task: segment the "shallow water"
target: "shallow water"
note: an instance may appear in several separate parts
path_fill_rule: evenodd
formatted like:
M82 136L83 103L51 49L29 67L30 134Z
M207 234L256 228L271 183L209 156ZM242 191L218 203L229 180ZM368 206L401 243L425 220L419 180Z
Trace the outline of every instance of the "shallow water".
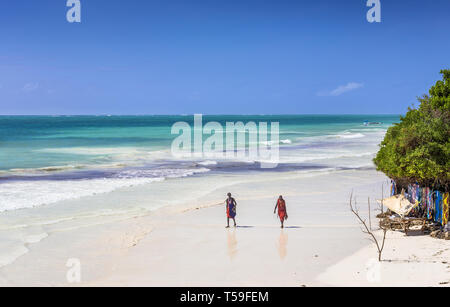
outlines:
M280 122L280 162L275 169L261 169L259 162L246 159L229 161L203 158L177 159L171 155L170 146L176 135L170 134L173 123L184 121L193 125L193 116L62 116L58 117L32 116L0 116L0 212L46 205L80 197L111 192L117 189L175 178L212 173L256 172L263 171L279 172L296 170L309 171L355 168L373 168L372 159L388 127L398 120L398 116L334 115L324 116L288 115L284 116L262 115L258 116L203 116L203 123L215 121L225 126L226 122ZM382 123L379 125L364 126L365 121Z

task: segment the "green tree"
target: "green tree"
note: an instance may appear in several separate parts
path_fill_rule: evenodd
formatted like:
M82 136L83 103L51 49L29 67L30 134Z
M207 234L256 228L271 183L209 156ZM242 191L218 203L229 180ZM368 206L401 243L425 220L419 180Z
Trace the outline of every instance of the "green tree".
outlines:
M421 105L417 108L410 108L405 116L401 118L400 122L389 128L374 162L378 170L383 172L388 176L396 180L401 184L416 183L449 191L450 178L450 70L442 70L443 80L438 81L430 90L429 94L418 98Z

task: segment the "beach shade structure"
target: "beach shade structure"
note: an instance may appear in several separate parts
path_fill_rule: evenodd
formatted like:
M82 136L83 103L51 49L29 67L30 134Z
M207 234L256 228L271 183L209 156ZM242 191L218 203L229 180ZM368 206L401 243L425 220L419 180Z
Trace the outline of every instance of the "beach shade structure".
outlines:
M399 215L403 218L407 216L418 204L418 203L412 204L406 197L402 195L396 195L389 198L381 200L377 200L378 203L383 205Z

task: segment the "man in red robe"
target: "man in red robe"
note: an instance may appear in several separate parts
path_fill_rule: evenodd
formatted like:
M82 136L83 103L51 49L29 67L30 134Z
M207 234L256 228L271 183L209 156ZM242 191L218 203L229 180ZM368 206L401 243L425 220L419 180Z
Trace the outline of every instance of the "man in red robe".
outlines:
M280 219L281 223L281 228L284 228L284 221L288 219L288 217L285 200L284 200L282 196L279 196L279 198L276 205L274 211L274 215L278 209L278 215Z

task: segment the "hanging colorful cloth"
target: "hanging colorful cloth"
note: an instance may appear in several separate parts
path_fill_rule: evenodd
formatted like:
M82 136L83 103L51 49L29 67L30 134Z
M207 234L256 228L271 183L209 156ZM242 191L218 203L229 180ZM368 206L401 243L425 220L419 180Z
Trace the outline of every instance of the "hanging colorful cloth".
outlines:
M412 203L415 205L414 212L415 215L419 215L420 214L419 197L419 187L416 183L414 186L413 184L412 201L413 199Z
M449 218L449 193L445 193L443 197L442 208L442 225L444 226L448 224Z
M409 192L408 192L409 194L409 198L411 199L409 199L411 203L415 204L415 186L413 185L409 185L409 189L408 187Z
M426 216L428 209L428 188L425 188L423 189L422 200L424 208L425 214Z
M419 185L416 185L416 195L415 199L417 204L420 204L421 196L421 189Z
M408 185L407 194L408 196L407 197L409 201L409 202L414 203L412 199L413 189L412 185ZM414 208L411 212L411 214L414 214L415 212L415 206Z
M429 188L427 188L427 219L430 220L433 218L433 206L434 208L433 201L433 193L431 189Z
M393 180L391 180L391 196L393 196L397 194L397 193L396 189L397 190L395 181Z
M435 216L434 221L438 223L442 223L442 209L441 211L442 196L441 192L437 191L436 190L435 208Z
M426 188L421 188L420 193L420 205L423 211L425 211L427 207L426 204Z
M417 213L419 214L420 212L420 187L417 183L415 186L414 184L414 190L413 197L414 195L413 202L415 204Z

